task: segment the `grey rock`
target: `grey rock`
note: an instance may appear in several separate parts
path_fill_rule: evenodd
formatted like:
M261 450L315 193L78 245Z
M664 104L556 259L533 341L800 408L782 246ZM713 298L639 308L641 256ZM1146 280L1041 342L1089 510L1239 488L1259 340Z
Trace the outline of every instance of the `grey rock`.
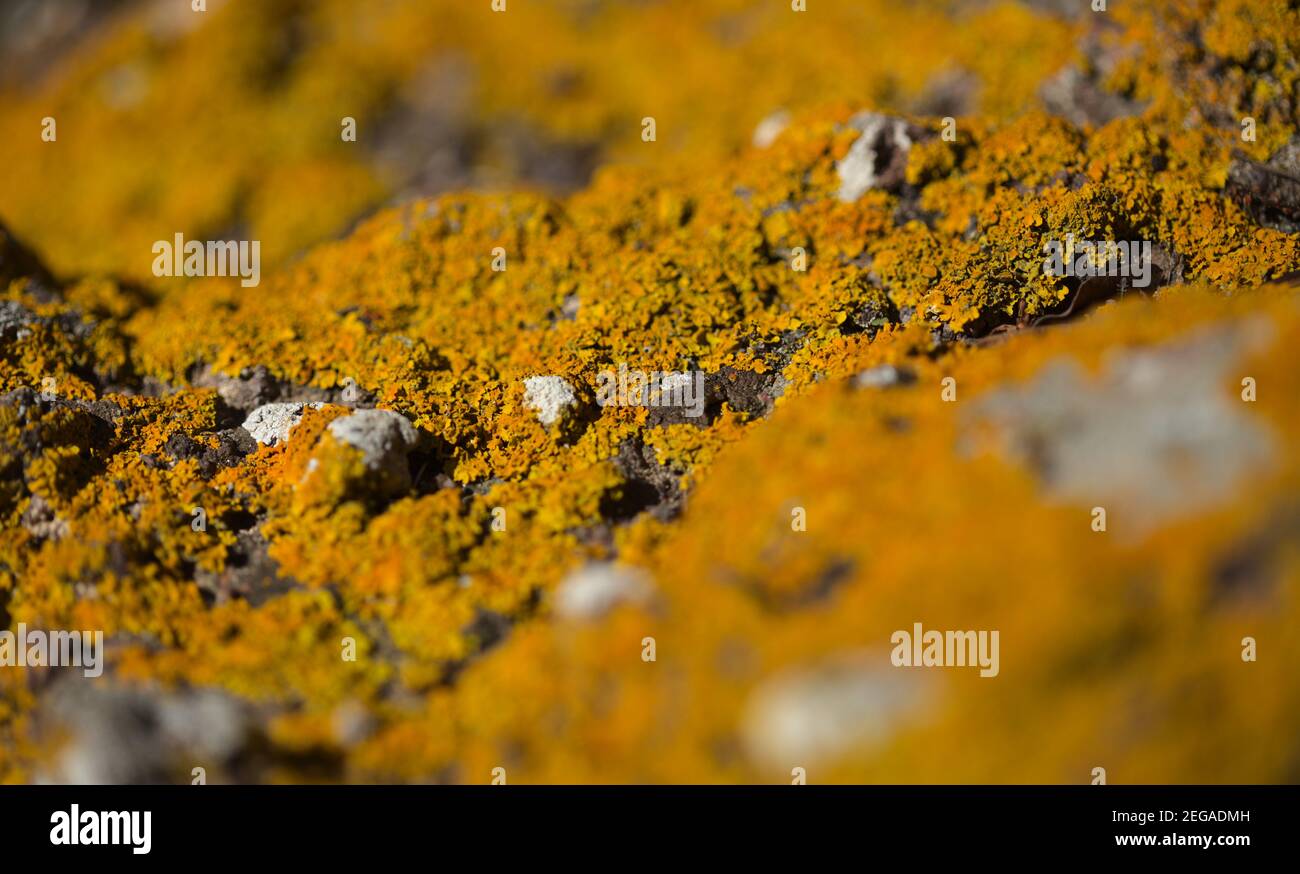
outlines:
M838 197L842 202L854 202L869 190L876 188L895 191L904 181L908 152L922 133L902 119L871 112L856 114L850 121L850 126L862 132L844 159L839 162L836 169L840 182Z
M363 452L363 461L367 468L383 477L385 489L400 490L410 487L410 478L407 454L419 444L419 432L403 415L390 410L370 409L355 412L331 422L328 430L334 438Z
M787 110L779 110L770 114L760 121L753 131L751 142L755 148L766 148L772 145L789 124L791 116Z
M212 690L169 692L153 689L105 687L76 678L69 678L52 690L40 713L71 734L69 742L38 778L39 782L89 785L157 783L186 779L194 766L219 767L231 761L245 747L251 726L247 706L226 694Z
M254 409L244 421L242 428L260 444L273 446L287 442L291 429L300 422L306 408L320 408L322 403L307 404L296 402L265 404Z
M34 493L22 517L22 523L28 532L40 540L48 539L59 540L67 536L69 529L68 523L57 516L54 509L43 496Z
M0 337L19 339L23 339L30 334L29 326L37 322L37 317L18 302L13 300L0 300Z
M1267 162L1261 163L1237 155L1232 161L1224 191L1227 196L1237 203L1260 225L1287 233L1300 233L1300 136L1295 136L1272 155Z
M1271 335L1271 324L1255 320L1206 328L1174 343L1113 354L1100 377L1091 380L1074 360L1057 360L1026 385L999 389L973 402L969 425L993 428L1005 451L1033 467L1051 496L1091 506L1120 507L1131 531L1141 531L1160 522L1222 502L1243 479L1266 468L1274 454L1275 438L1231 390L1241 380L1233 366L1245 353L1264 344Z

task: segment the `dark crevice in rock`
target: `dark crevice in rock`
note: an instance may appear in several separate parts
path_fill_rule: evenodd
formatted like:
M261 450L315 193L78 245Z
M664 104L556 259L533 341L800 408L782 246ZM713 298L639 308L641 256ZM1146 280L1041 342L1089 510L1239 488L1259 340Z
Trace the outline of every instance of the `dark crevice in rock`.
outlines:
M1256 162L1238 154L1233 156L1224 193L1237 204L1259 225L1288 233L1300 232L1300 136L1296 136L1264 163Z
M465 658L445 664L439 685L452 686L464 670L491 650L501 645L509 636L515 625L532 617L536 612L541 602L541 592L534 589L527 600L514 615L509 616L481 607L477 608L475 618L461 631L476 645L473 653Z
M785 382L779 372L772 370L761 373L724 366L719 372L705 376L705 384L708 401L706 408L707 418L711 421L721 412L721 405L724 401L732 410L757 418L765 417L772 412L776 400L784 389Z
M278 565L269 555L267 541L256 526L257 520L252 514L232 513L223 517L221 523L237 533L236 542L229 551L224 569L219 573L198 569L193 576L207 604L219 604L234 598L242 598L256 607L275 597L302 587L294 579L280 575Z
M624 477L624 482L610 490L600 501L600 514L606 520L613 523L628 522L645 511L661 521L668 521L680 513L685 501L678 482L681 474L659 463L654 449L636 437L623 442L614 461Z
M258 448L256 442L241 426L222 430L215 433L220 445L216 448L209 447L181 432L173 433L164 446L164 451L176 461L194 459L198 460L198 470L203 479L208 479L220 469L238 465Z

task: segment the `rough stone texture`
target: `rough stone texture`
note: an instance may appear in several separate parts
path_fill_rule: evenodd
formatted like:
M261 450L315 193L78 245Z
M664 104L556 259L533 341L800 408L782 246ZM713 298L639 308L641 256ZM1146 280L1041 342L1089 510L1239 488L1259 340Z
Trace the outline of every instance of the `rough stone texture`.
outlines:
M163 448L166 453L178 461L189 459L197 460L199 473L206 477L212 476L217 470L238 464L258 449L258 443L243 427L236 427L217 432L218 447L214 449L181 432L177 432L169 438Z
M241 369L237 376L229 376L205 365L196 369L190 380L195 387L214 388L227 410L223 410L224 424L236 425L256 408L274 403L320 404L333 402L351 406L365 406L371 398L351 381L331 390L310 386L296 385L274 376L266 366L259 364Z
M1235 158L1230 167L1225 193L1236 202L1260 225L1289 233L1300 233L1300 135L1274 153L1267 162L1262 163L1239 157Z
M401 414L388 410L371 409L358 411L331 422L328 430L338 440L360 450L363 454L363 461L368 469L382 476L387 486L393 490L405 489L411 482L406 456L418 443L420 432Z
M38 494L33 496L22 518L22 524L35 538L59 540L68 535L69 527L66 521L60 519L44 497Z
M36 321L36 316L16 301L10 300L0 300L0 337L7 339L22 339L28 332L28 326Z
M654 448L639 440L628 440L620 445L618 454L614 460L624 478L623 483L602 498L600 509L602 517L614 523L630 521L643 512L663 521L670 520L680 513L685 500L680 484L681 473L661 463Z
M265 404L254 409L245 420L242 426L258 443L273 446L287 441L291 430L301 419L305 408L318 408L323 405L319 403L306 404L292 402Z
M259 407L277 400L279 396L278 384L263 365L244 369L239 377L230 377L205 367L193 376L192 383L197 387L214 387L224 402L234 409L247 414Z
M282 575L277 562L269 556L267 542L256 526L237 532L236 541L226 567L219 574L200 569L195 572L195 583L214 604L221 604L233 598L242 598L255 607L298 586L297 582Z
M908 152L915 141L917 132L904 120L872 112L862 112L850 119L850 125L861 132L861 136L856 140L843 160L838 163L836 169L840 184L838 199L847 203L856 201L869 190L876 188L891 190L901 185L905 173Z

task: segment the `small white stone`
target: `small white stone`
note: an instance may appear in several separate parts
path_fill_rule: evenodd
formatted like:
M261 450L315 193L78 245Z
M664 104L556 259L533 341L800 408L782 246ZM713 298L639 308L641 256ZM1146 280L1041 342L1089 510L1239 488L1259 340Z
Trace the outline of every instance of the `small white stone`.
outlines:
M878 184L877 166L880 162L880 153L892 142L893 147L907 153L913 142L907 132L906 123L899 119L870 112L856 114L850 121L851 126L861 131L861 136L854 142L845 158L837 164L837 174L841 183L837 198L843 202L853 202Z
M859 388L886 388L913 381L914 377L911 371L901 369L890 364L883 364L868 369L858 374L853 381L855 386Z
M820 664L790 669L762 681L750 695L741 724L741 736L749 756L766 767L789 767L790 763L825 763L850 754L870 753L880 748L923 711L932 691L922 676L890 665L888 653L847 653Z
M790 119L790 113L785 110L780 110L765 117L755 128L752 135L752 145L758 148L768 148L788 126Z
M306 408L321 408L321 403L311 403L290 402L286 403L271 403L260 406L250 412L242 426L258 443L273 446L287 441L291 429L300 422Z
M407 455L418 444L419 432L404 416L391 410L367 409L336 419L330 423L328 430L335 439L361 451L365 468L375 474L374 485L384 492L396 494L407 490L411 483Z
M653 598L654 590L646 573L640 569L608 563L589 563L572 572L564 579L555 593L554 606L556 614L563 618L578 620L590 620L602 617L618 606L625 604L646 604Z
M32 313L15 300L0 300L0 334L4 334L12 329L20 329L35 322L36 318Z
M402 415L391 410L370 409L358 411L332 421L327 429L338 440L362 451L366 466L375 469L385 466L394 456L399 455L404 459L407 452L415 446L418 440L418 433L414 426Z
M0 338L9 333L13 333L15 339L21 341L30 337L32 333L30 326L40 322L36 316L16 301L6 300L0 302Z
M566 409L576 404L577 400L573 387L560 376L534 376L525 379L525 405L537 411L538 421L545 426L550 426L561 419Z

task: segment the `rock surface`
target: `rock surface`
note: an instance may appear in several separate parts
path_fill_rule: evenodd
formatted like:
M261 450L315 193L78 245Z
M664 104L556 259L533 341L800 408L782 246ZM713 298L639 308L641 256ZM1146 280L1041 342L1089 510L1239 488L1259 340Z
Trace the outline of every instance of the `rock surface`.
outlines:
M308 408L320 408L320 403L308 404L291 402L264 404L252 410L241 426L260 444L273 446L287 442L292 428L301 421L304 410Z
M1300 475L1300 248L1290 194L1300 32L1283 0L1116 3L1102 16L1080 3L817 3L799 17L776 3L737 17L733 2L515 4L490 27L461 0L304 4L228 0L220 14L192 15L184 4L122 4L113 27L77 44L40 88L11 88L0 103L0 212L16 236L0 230L0 623L103 630L105 676L0 667L0 780L186 780L196 754L211 758L210 782L473 782L508 762L511 782L785 783L799 766L817 783L1072 783L1102 762L1123 782L1283 783L1296 777ZM164 228L261 239L263 281L153 276L147 254ZM929 629L1000 631L1002 672L990 679L960 664L894 669L890 636L920 621ZM1153 284L1045 274L1044 244L1065 239L1151 241ZM586 403L619 370L703 374L703 415L672 406ZM341 141L336 114L317 94L347 94L359 138ZM59 107L57 142L38 136L50 106Z
M402 491L410 484L410 476L407 461L408 453L418 445L419 433L403 415L389 410L372 409L358 411L332 421L328 427L329 432L335 439L362 451L364 466L387 481L389 490Z

